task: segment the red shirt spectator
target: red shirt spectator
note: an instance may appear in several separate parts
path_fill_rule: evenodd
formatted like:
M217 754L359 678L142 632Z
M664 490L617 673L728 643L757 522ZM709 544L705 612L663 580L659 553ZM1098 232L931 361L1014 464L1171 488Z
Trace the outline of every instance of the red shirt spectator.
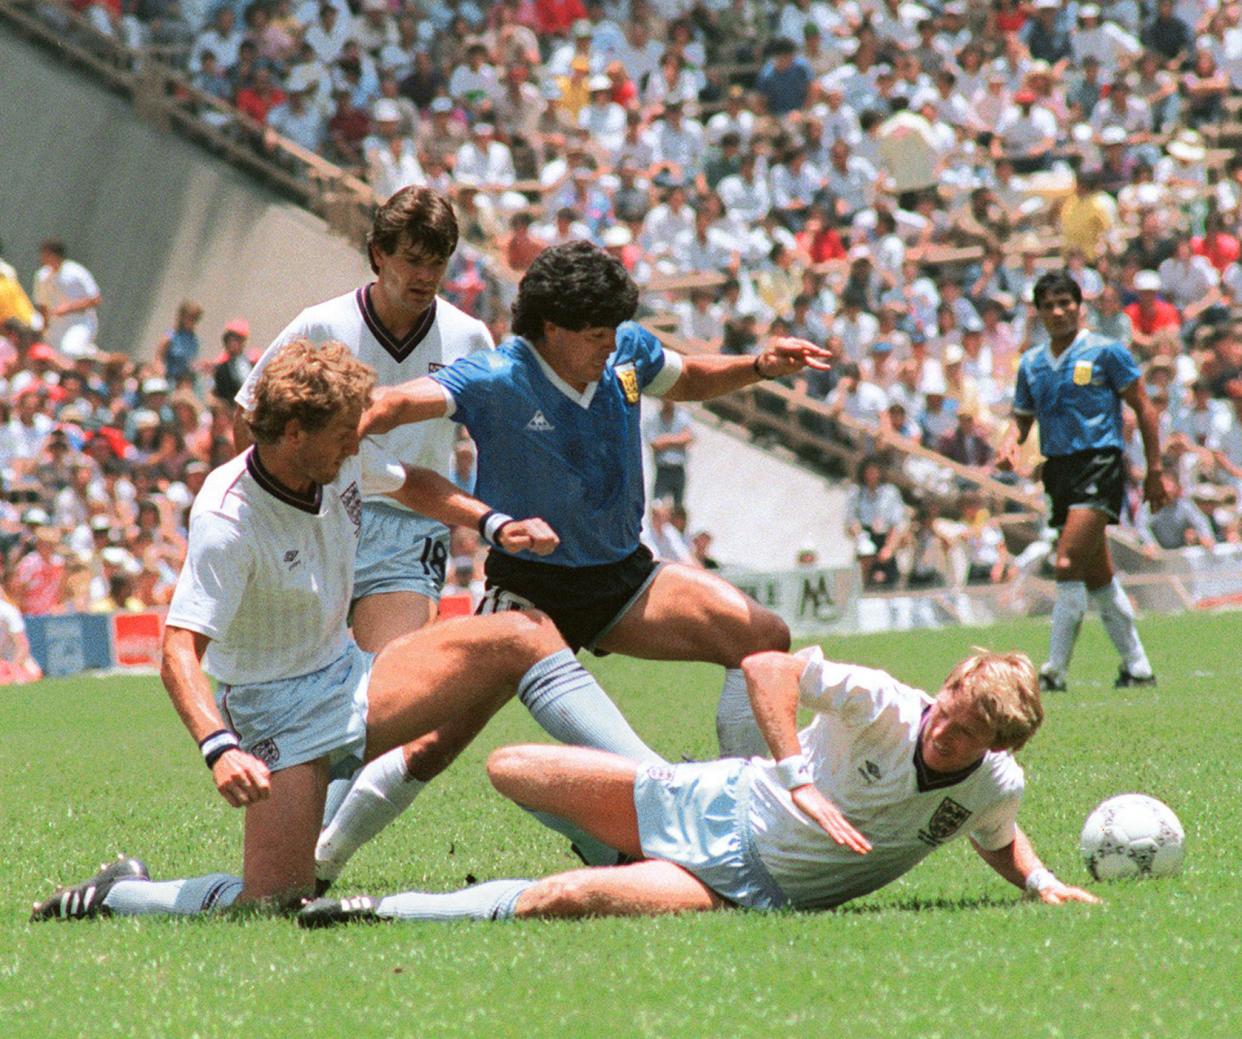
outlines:
M1232 263L1237 261L1242 253L1242 246L1237 237L1222 231L1216 231L1203 236L1194 236L1191 241L1192 254L1206 257L1218 272L1222 272Z
M13 588L18 606L22 613L28 615L50 614L58 612L62 604L62 592L65 569L64 560L54 552L59 538L55 528L43 527L38 530L36 548L22 557L14 569Z
M1174 305L1164 300L1157 298L1152 301L1150 310L1145 311L1137 300L1125 308L1125 312L1129 317L1135 330L1148 337L1163 328L1180 328L1180 314Z
M537 31L561 35L567 33L575 21L586 18L586 10L582 0L542 0L537 5Z
M250 85L238 91L235 100L236 106L245 114L260 123L265 123L270 110L285 102L286 98L285 92L271 83L270 74L266 68L260 68L256 73L254 80Z

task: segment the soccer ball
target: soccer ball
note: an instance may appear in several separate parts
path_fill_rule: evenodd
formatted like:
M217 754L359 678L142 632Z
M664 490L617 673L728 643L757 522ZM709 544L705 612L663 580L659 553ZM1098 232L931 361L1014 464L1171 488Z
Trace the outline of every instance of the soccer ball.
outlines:
M1088 871L1097 880L1174 875L1181 869L1184 852L1184 831L1175 813L1159 800L1142 794L1128 793L1107 799L1091 812L1084 825L1080 839L1080 850Z

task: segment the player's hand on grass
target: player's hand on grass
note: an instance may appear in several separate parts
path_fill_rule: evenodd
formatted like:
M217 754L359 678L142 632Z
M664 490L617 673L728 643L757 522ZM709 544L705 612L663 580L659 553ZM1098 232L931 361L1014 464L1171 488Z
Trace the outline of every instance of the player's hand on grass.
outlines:
M788 337L776 337L768 341L766 346L756 360L757 371L765 378L773 379L793 374L807 367L825 371L831 368L832 352L803 339Z
M507 522L502 526L497 538L500 547L510 553L528 551L541 556L550 554L560 543L559 537L546 522L537 518Z
M819 790L814 784L806 784L790 791L793 804L823 829L835 842L860 854L865 854L871 850L871 843L854 828L839 810Z
M263 761L239 749L232 749L221 755L212 768L213 778L220 794L234 807L244 807L265 799L270 795L270 771Z
M1094 904L1099 904L1102 900L1087 890L1078 887L1066 885L1058 881L1038 891L1038 896L1041 902L1050 905L1059 905L1071 902Z

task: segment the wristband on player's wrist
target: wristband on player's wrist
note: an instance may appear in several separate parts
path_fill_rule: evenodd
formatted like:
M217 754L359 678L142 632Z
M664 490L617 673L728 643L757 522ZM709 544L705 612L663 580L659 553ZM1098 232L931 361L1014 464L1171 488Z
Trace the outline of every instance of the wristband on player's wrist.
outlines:
M763 355L762 353L755 355L753 363L754 370L761 380L768 381L779 377L765 374L761 367L760 362Z
M1045 867L1039 867L1027 875L1024 882L1024 886L1027 892L1034 895L1038 895L1047 888L1061 884L1053 872Z
M213 732L199 742L199 747L208 768L212 769L217 760L229 750L240 749L240 741L237 734L227 729L221 729Z
M508 524L515 522L514 518L496 510L490 510L479 519L478 530L484 541L489 545L494 546L498 545L501 530Z
M776 763L776 777L779 783L786 789L791 789L813 783L813 776L809 763L803 754L799 753L782 759Z

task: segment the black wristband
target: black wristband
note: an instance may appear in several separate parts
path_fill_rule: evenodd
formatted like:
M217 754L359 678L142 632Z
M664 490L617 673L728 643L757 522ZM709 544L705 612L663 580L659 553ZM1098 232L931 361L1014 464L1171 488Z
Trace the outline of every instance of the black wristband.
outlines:
M207 767L211 769L219 758L225 753L231 750L240 748L240 741L237 734L227 729L220 729L210 734L199 742L199 747Z
M760 359L763 354L756 354L753 363L754 370L761 380L770 381L779 376L770 376L763 373L760 366Z
M498 544L500 533L507 524L515 522L513 517L496 510L489 510L480 520L478 524L478 530L485 543L494 547Z

